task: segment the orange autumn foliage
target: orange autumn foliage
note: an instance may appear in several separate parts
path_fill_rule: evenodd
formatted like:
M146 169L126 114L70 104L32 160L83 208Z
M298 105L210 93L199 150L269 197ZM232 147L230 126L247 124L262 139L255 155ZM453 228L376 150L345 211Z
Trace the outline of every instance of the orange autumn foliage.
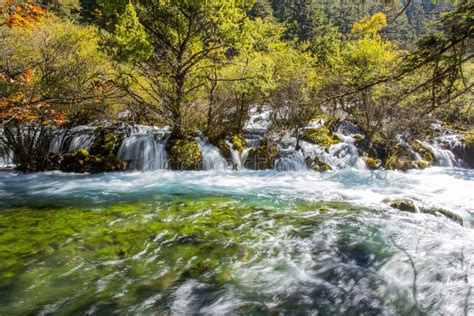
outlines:
M33 95L29 88L34 84L34 74L33 69L29 68L15 78L11 78L6 74L0 73L0 83L15 86L17 91L9 96L3 96L0 100L0 121L4 124L13 123L17 124L26 123L39 123L45 125L59 125L63 124L64 116L61 112L51 109L48 103L40 101L39 97ZM3 20L0 22L0 26L27 28L31 28L36 25L41 23L41 19L47 14L44 10L32 0L17 1L11 0L7 0L4 5L0 8L0 16Z
M17 92L7 97L3 96L0 100L0 121L4 124L13 123L17 124L26 123L37 123L45 125L62 125L64 121L64 116L62 112L51 109L48 103L42 101L38 96L28 95L29 91L28 87L34 83L33 73L33 69L28 69L19 76L19 80L15 80L12 78L7 79L6 74L0 74L0 82L11 84L15 84L18 88Z
M35 24L40 24L42 19L46 14L46 13L41 6L35 3L35 0L24 0L22 1L6 0L5 4L0 8L0 16L2 19L0 26L6 25L11 28L16 26L24 28L32 28Z

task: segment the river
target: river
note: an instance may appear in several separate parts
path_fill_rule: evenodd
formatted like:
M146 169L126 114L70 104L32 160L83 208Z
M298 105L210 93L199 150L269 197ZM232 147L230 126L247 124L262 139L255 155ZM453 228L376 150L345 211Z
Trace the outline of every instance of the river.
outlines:
M262 171L131 172L90 175L53 172L22 175L0 171L0 315L27 315L83 314L94 315L128 314L217 315L229 314L262 315L270 314L327 315L348 314L352 315L397 314L465 315L474 313L474 170L436 167L406 172L345 169L322 173L307 171L290 172ZM463 219L463 225L443 216L398 211L390 207L389 200L411 199L420 207L437 207L449 210Z

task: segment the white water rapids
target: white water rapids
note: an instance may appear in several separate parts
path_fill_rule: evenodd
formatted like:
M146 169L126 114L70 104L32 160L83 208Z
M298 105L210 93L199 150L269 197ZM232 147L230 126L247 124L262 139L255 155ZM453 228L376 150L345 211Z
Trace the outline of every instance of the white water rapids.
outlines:
M164 290L159 287L134 296L119 296L135 290L140 283L159 276L170 268L160 261L160 251L165 243L175 242L176 236L155 248L159 236L146 240L126 261L107 261L109 273L87 281L95 289L97 304L85 306L89 314L114 313L151 313L166 310L176 315L199 314L218 315L240 313L252 314L280 312L294 314L405 314L464 315L473 313L474 298L471 292L474 285L474 235L472 225L474 221L474 170L435 167L405 172L346 169L324 173L308 172L243 171L239 172L173 172L165 171L84 175L53 172L24 175L15 175L6 172L0 173L0 208L6 213L10 208L35 205L39 212L54 205L90 207L91 214L100 213L102 205L160 201L169 197L199 199L204 196L228 198L238 205L255 205L254 210L243 219L243 226L233 228L237 234L244 231L254 237L240 243L251 253L240 260L231 259L227 280L222 283L214 283L200 277L183 276L172 286ZM391 208L386 199L412 199L421 207L443 207L463 217L464 227L443 216L406 213ZM28 299L29 288L13 294L12 302L0 307L0 312L32 311L26 307L38 301ZM110 225L139 221L143 227L157 223L159 210L144 209L143 217L127 217L126 213L110 221ZM39 310L55 313L71 309L88 290L68 298L55 301ZM84 262L78 258L64 274L73 276L91 269L99 269L102 264ZM151 274L142 280L121 271L131 264L146 264ZM354 209L327 212L311 204L347 202ZM204 205L191 219L198 225L211 210ZM230 222L226 221L210 227L226 230ZM299 202L310 203L303 209L296 209ZM110 282L117 277L122 280L119 286ZM177 210L175 221L185 220ZM110 296L111 306L101 302ZM30 269L40 269L32 261ZM222 239L223 246L233 241ZM23 305L14 302L25 301Z

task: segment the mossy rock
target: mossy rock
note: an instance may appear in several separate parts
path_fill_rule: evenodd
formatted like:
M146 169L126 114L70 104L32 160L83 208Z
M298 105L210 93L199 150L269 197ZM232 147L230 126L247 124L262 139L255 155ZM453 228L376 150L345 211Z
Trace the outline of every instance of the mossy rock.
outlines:
M231 160L231 149L229 145L226 140L222 139L219 139L215 145L226 160Z
M123 133L117 133L115 129L109 128L98 127L96 130L96 137L91 147L90 152L93 155L99 155L103 156L116 155L122 143L125 136Z
M401 211L413 213L417 213L418 211L418 209L415 204L414 201L407 199L404 199L400 200L396 200L391 202L390 205L393 208L397 209Z
M435 156L433 152L428 148L426 147L417 140L415 139L410 139L409 142L410 146L419 154L422 159L422 161L420 164L419 168L423 169L427 167L432 166L435 161ZM419 163L417 161L417 165L419 164Z
M118 171L123 171L127 168L125 162L119 159L115 156L111 154L106 156L96 155L92 155L86 149L82 149L70 154L66 154L60 164L59 169L64 172L85 173L96 173Z
M231 142L233 146L233 148L239 152L241 154L243 151L247 146L246 142L242 135L241 135L236 134L231 136Z
M422 213L433 214L431 215L441 216L445 217L461 225L463 225L463 218L457 214L448 210L442 208L438 208L434 207L435 208L422 208Z
M202 170L202 154L198 144L195 139L191 138L185 139L174 139L168 142L168 153L169 163L170 167L174 170Z
M460 139L464 146L469 146L474 147L474 128L466 132L462 135L461 139Z
M250 149L246 161L244 162L244 166L249 169L255 170L259 170L272 169L278 156L279 152L278 145L265 138L258 147Z
M416 156L407 148L399 144L397 144L389 150L388 156L384 164L384 168L391 170L400 170L405 171L409 169L412 169L416 167Z
M372 157L368 156L364 156L363 159L367 167L371 170L375 170L379 169L382 165L382 161L379 159Z
M437 216L442 216L447 218L463 226L463 218L457 214L451 211L441 208L434 207L430 208L423 207L417 208L414 201L407 199L403 199L401 200L390 201L390 206L401 211L413 213L417 213L419 212L425 214L429 214Z
M312 157L307 157L305 161L307 166L312 170L315 171L330 171L332 170L331 166L325 163L318 158L320 157L310 158Z
M318 128L313 128L307 129L303 132L302 139L305 141L322 146L327 147L340 143L340 141L337 136L332 133L328 127L324 126Z

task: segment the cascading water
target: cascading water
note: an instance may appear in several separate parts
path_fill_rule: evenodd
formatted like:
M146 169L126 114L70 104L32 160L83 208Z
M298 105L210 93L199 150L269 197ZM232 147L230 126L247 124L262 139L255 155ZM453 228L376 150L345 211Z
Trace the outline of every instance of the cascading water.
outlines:
M74 136L69 146L68 151L69 152L74 152L80 149L85 149L89 151L95 139L95 135L93 133L89 134L85 134Z
M461 164L460 163L451 150L444 149L426 142L422 141L420 141L421 144L426 147L432 152L435 157L435 162L437 166L448 167L453 167L458 166Z
M164 169L168 169L168 160L166 150L166 144L170 135L167 130L159 129L154 127L142 126L133 126L128 132L129 136L125 138L119 149L117 157L127 162L128 168L131 170L150 171Z
M196 137L196 140L200 148L202 155L203 169L206 170L218 171L227 170L230 168L229 164L216 147L209 143L208 139L204 138Z
M235 170L242 170L243 166L243 164L244 152L240 153L239 152L239 151L235 149L233 144L229 141L226 141L226 144L229 146L231 154L232 164L232 169ZM248 149L246 149L245 150L248 154Z
M336 134L341 142L332 146L326 147L300 140L299 143L299 150L296 149L296 138L292 137L285 137L279 140L280 155L275 164L275 169L281 171L300 171L308 169L306 162L307 158L314 159L318 159L329 166L333 169L342 169L347 168L366 169L366 165L359 155L358 150L354 143L355 141L353 137L358 131L354 125L347 122L347 123L340 126ZM317 121L309 124L306 128L317 128L323 125L325 121Z
M69 144L65 152L74 152L80 149L85 149L89 151L93 144L96 136L95 133L95 127L91 126L79 126L67 131L59 131L58 133L52 140L49 147L49 152L54 153L59 153L64 150L63 146Z

